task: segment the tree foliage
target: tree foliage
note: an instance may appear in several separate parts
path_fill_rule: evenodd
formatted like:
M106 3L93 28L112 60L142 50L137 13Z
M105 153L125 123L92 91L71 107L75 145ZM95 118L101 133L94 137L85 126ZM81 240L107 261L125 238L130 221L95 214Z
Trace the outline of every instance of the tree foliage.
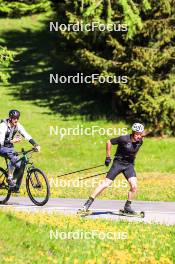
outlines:
M51 2L48 0L20 0L16 1L12 0L5 1L7 0L0 0L0 15L12 17L19 17L25 15L36 14L34 13L44 12L50 10L51 6Z
M7 84L10 77L9 69L8 69L11 62L14 61L15 52L9 50L5 47L0 46L0 81L5 84Z
M97 72L102 75L128 75L128 82L125 84L100 85L92 84L92 88L96 87L102 93L111 93L115 99L116 109L131 118L136 117L155 128L157 132L175 133L175 29L175 0L121 0L117 1L111 0L84 0L78 1L62 0L57 6L57 12L61 23L74 23L81 22L85 23L95 21L106 24L112 22L116 24L120 23L124 23L128 25L128 32L101 32L96 29L94 32L67 32L59 31L60 36L65 45L64 48L73 51L71 57L72 61L78 68L86 73Z

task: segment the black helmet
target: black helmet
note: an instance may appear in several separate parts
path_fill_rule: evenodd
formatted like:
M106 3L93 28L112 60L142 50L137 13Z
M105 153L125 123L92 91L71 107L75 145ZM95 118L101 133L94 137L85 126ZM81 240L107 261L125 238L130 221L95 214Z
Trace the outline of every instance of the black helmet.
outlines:
M20 112L17 110L10 110L9 113L9 117L11 118L15 118L19 119L20 115Z

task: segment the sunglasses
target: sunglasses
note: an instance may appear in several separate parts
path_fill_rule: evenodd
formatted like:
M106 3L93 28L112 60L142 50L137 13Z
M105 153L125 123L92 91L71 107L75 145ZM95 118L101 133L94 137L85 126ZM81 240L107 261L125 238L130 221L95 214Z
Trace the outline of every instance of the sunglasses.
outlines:
M14 120L19 120L19 118L17 117L12 117L9 119Z

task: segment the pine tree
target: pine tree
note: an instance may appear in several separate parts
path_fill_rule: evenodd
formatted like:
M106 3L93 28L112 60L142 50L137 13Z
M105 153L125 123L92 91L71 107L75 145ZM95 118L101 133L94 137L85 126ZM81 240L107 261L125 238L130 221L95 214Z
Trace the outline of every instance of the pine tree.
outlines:
M126 84L98 85L98 83L91 84L93 89L94 87L102 93L111 92L115 101L116 108L124 112L127 117L136 117L141 119L146 123L154 128L159 133L170 133L175 134L175 40L175 32L174 28L175 24L175 0L162 0L158 1L154 0L121 0L117 1L111 0L86 0L76 1L62 0L62 3L58 4L58 11L59 17L63 17L65 23L77 23L77 21L85 23L97 21L106 25L111 22L118 24L127 24L128 28L128 32L100 32L98 29L93 32L60 32L62 39L66 44L68 49L73 50L72 63L76 64L80 69L87 73L97 72L101 75L128 75L128 81ZM60 10L65 10L65 14Z
M1 16L18 17L25 15L28 15L41 12L45 12L51 9L51 1L49 0L15 0L0 0L0 14Z

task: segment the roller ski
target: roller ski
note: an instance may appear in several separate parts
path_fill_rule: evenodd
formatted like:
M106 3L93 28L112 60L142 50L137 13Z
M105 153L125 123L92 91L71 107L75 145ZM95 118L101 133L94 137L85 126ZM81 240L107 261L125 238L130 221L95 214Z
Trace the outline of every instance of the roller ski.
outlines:
M91 215L92 211L90 210L89 209L94 200L92 197L88 197L90 198L85 202L84 206L80 209L78 209L77 213L78 215L84 217L82 216L86 216Z
M139 212L135 212L131 207L131 201L126 201L126 203L124 207L124 209L120 209L119 212L121 215L126 216L135 217L139 217L143 218L145 217L145 213L143 211Z
M78 215L82 217L84 217L92 214L92 211L91 210L87 210L83 208L82 209L78 209L77 214Z
M128 212L123 209L120 209L119 212L119 214L123 216L136 217L144 218L145 216L145 212L141 211L142 212L136 212L132 213Z

